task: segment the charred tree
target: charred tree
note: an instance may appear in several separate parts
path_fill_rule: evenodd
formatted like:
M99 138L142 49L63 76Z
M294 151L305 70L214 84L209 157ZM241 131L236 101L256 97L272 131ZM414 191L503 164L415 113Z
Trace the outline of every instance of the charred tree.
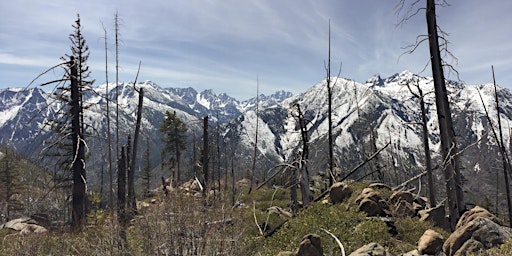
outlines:
M81 122L82 118L82 112L80 99L81 99L79 87L78 74L78 64L73 56L71 56L69 64L71 84L71 97L70 106L72 118L71 129L72 135L72 151L75 154L72 163L73 176L72 197L72 224L74 229L77 230L82 229L85 225L86 176L85 167L85 142L81 132L83 131Z
M248 193L249 194L251 193L255 177L255 172L258 149L257 147L258 141L259 111L259 79L257 76L257 84L256 105L256 112L255 110L256 117L256 121L255 138L253 156L252 162L251 173L250 185Z
M131 216L134 216L137 212L136 200L135 191L134 179L136 167L136 161L137 157L138 145L140 133L141 119L143 103L144 91L141 87L138 92L139 92L139 96L138 101L136 122L133 143L132 155L129 168L129 173L128 196L128 206ZM135 85L137 82L139 72L138 70L134 85L134 90L137 91ZM140 69L140 61L139 63L139 71Z
M313 196L310 189L309 184L309 175L308 166L309 150L308 143L309 145L308 133L306 125L306 121L298 103L295 106L297 110L297 117L301 134L302 144L302 150L299 163L300 176L300 180L299 180L303 204L306 208L313 199Z
M209 186L209 173L208 169L209 161L209 150L208 129L208 116L205 116L203 120L203 143L202 160L202 164L203 174L202 172L203 180L203 195L206 197Z
M455 135L445 82L442 59L440 53L438 29L436 19L435 0L427 0L426 9L426 16L428 31L428 36L431 65L434 83L435 94L441 141L441 151L443 158L442 166L444 169L444 174L446 181L446 191L448 199L448 206L450 214L450 223L453 231L462 213L465 209L464 196L462 190L462 181L459 168L459 163L457 147L455 139Z
M499 133L499 139L498 144L499 144L502 161L504 175L505 181L505 186L507 201L509 223L512 227L512 204L510 194L510 188L508 171L509 163L507 155L504 144L503 133L501 121L499 102L496 83L493 65L492 70L493 78L496 109Z
M422 120L421 120L423 143L425 158L425 163L427 175L427 182L429 203L431 207L436 206L436 201L435 196L433 175L432 164L428 135L429 135L427 124L427 120L425 104L423 90L420 88L419 81L416 81L416 86L418 93L413 92L409 84L407 84L408 90L412 93L414 97L418 98L420 102L421 116Z
M119 233L121 240L119 244L121 250L123 248L126 241L126 226L127 222L126 209L126 167L127 162L124 145L121 149L121 153L120 157L118 161L118 178L117 199L118 219L118 223L120 228Z

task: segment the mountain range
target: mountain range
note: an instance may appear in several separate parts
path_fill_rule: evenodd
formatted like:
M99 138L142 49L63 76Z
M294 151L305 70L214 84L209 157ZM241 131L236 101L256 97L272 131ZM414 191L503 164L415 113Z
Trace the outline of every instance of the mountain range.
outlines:
M174 111L188 126L188 146L184 155L184 168L188 176L192 176L202 148L203 118L209 116L210 159L213 172L220 175L233 168L238 178L248 175L253 160L255 139L258 132L256 160L256 178L262 180L276 170L273 166L291 161L300 153L302 142L298 119L298 107L301 110L308 133L309 158L308 165L311 176L327 170L328 146L328 103L326 79L306 91L296 95L283 91L279 91L269 96L263 95L244 101L238 100L224 93L217 95L211 90L198 92L192 88L162 88L153 82L109 84L100 85L90 92L83 93L87 108L84 119L88 136L89 161L88 170L92 185L99 183L98 174L107 164L106 152L107 118L106 98L110 98L111 135L115 134L118 127L120 144L126 143L128 134L133 133L138 99L138 89L143 88L145 93L142 120L142 140L139 152L146 150L145 141L149 141L152 166L158 166L161 158L161 133L157 130L163 122L165 111ZM421 130L421 116L419 100L412 92L418 94L418 87L423 93L428 120L429 139L434 165L439 166L442 160L439 154L440 141L432 79L406 71L384 78L377 75L362 83L339 77L331 77L333 134L335 163L339 171L347 171L379 149L386 147L379 155L352 177L385 181L391 184L398 184L425 170ZM470 85L448 80L447 87L457 141L461 154L462 172L465 179L464 187L470 202L481 204L490 201L497 193L502 198L503 190L501 165L497 144L491 129L498 126L493 84ZM28 157L43 159L41 152L53 137L46 120L56 117L63 107L50 92L37 88L0 88L0 143L9 145ZM509 144L512 119L512 92L498 86L497 90L505 144ZM441 194L444 187L442 171L437 168L434 172ZM120 125L116 125L115 113L118 106ZM154 175L165 175L166 171L162 170ZM424 184L414 184L422 189Z

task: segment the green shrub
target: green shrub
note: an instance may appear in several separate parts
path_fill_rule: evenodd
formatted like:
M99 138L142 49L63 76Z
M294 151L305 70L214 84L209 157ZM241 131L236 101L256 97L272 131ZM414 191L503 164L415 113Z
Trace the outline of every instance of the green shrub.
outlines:
M310 233L314 233L320 235L325 254L329 255L334 254L339 254L339 249L333 238L320 229L328 230L336 236L343 244L347 253L349 253L362 246L370 242L377 242L382 245L387 246L391 237L386 226L383 222L367 219L363 213L352 211L347 211L342 205L333 205L317 203L313 203L306 209L300 212L297 217L290 220L276 233L271 237L266 239L263 243L261 251L262 255L275 255L280 251L292 251L298 246L303 236Z

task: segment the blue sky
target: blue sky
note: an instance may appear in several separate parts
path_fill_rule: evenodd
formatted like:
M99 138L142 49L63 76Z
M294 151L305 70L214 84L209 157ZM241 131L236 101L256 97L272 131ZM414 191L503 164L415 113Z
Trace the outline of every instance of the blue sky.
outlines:
M209 89L242 99L247 99L256 95L256 77L259 76L260 92L269 94L279 89L300 93L325 78L324 62L327 58L328 19L331 19L331 44L332 74L336 76L341 62L341 76L363 82L375 74L386 77L404 70L420 73L428 62L428 44L421 45L414 54L401 56L406 46L414 42L417 35L426 34L425 18L423 11L400 27L396 25L407 11L397 14L395 8L399 0L270 0L266 1L226 0L159 0L137 1L133 0L87 1L61 0L0 1L0 87L24 87L42 71L60 62L59 58L69 52L69 34L73 32L72 26L79 12L82 22L84 35L90 48L89 65L97 85L105 82L105 59L102 22L108 31L110 82L114 77L114 13L118 12L121 20L120 35L120 81L133 81L139 60L142 64L139 80L151 80L163 87L192 87L199 91ZM490 65L494 65L498 84L512 89L512 1L450 0L450 6L438 9L438 25L448 32L449 48L457 58L457 62L447 59L459 71L461 80L470 84L492 83ZM62 73L52 72L36 81L35 85L58 78ZM430 70L428 66L422 75L429 76ZM452 74L449 79L457 79ZM407 4L415 1L407 0Z

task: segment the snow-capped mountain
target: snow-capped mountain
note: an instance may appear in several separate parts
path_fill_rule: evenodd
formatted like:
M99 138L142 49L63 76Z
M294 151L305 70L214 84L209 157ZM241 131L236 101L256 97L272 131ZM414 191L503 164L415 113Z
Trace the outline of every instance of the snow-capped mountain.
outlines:
M421 77L406 71L384 79L377 75L362 83L342 78L332 78L332 116L335 163L344 173L376 151L390 143L381 154L352 178L381 179L392 184L397 184L425 170L421 130L421 115L419 101L411 92L419 94L418 88L413 81L417 81L424 96L428 122L430 147L433 154L435 167L441 164L439 152L440 142L432 78ZM491 119L492 125L497 128L497 115L494 98L494 86L490 84L480 85L465 85L458 82L448 81L447 88L451 106L458 146L461 151L462 172L467 181L464 185L470 200L485 200L482 191L496 191L496 177L500 164L496 143L480 97L479 91ZM258 139L259 163L263 164L265 160L286 161L293 159L300 149L301 139L296 111L297 104L305 118L308 131L309 159L310 173L314 174L327 169L328 149L328 105L326 81L324 80L303 93L288 98L281 102L263 109L258 115ZM250 155L253 150L256 130L256 113L252 110L246 112L229 126L227 134L239 134L239 147L247 149L241 155ZM512 93L507 89L498 87L501 119L506 144L510 139L510 125L512 121ZM437 168L434 173L443 185L443 173ZM406 86L409 82L411 90ZM443 190L444 185L438 187Z
M299 154L301 142L297 114L299 107L303 115L308 132L310 174L314 174L327 169L328 147L328 105L326 80L297 95L282 91L268 96L262 95L246 101L239 101L225 94L216 95L212 90L198 92L192 88L162 88L151 82L138 83L136 89L143 88L145 93L142 124L142 140L150 139L153 162L158 163L160 158L160 134L158 130L163 120L165 111L174 111L189 127L189 146L185 155L188 160L185 168L193 169L193 144L200 153L202 132L202 117L209 116L210 143L217 143L221 146L211 152L212 169L227 169L233 162L239 176L247 174L252 162L256 132L258 130L257 153L257 178L261 179L268 174L267 170L279 163L289 161ZM332 116L335 163L344 173L377 150L389 144L380 155L353 177L382 179L390 183L398 183L424 170L424 158L420 125L421 119L419 100L410 92L419 93L415 80L424 95L428 119L429 139L435 165L440 165L439 147L440 143L432 79L405 71L386 78L375 76L362 83L343 78L332 78ZM494 86L490 84L482 85L470 85L449 81L447 85L458 144L461 151L463 173L467 180L465 187L470 198L477 198L476 194L494 189L496 178L496 167L501 166L494 136L485 113L488 112L493 126L497 127L497 115L494 98ZM0 89L0 143L9 144L28 155L35 156L51 133L44 121L60 111L50 94L38 89ZM110 99L111 135L119 127L120 141L124 143L129 133L133 133L138 97L138 93L132 84L124 83L116 87L112 84L96 87L96 93L88 93L83 97L90 107L85 113L84 122L89 126L91 158L96 156L95 164L99 165L105 161L104 152L106 139L106 95ZM512 93L507 89L498 87L501 117L505 140L508 145L512 116ZM116 105L112 103L118 94L119 125L115 122ZM442 178L442 172L436 169L435 175ZM91 170L98 167L90 166ZM485 108L480 99L481 95Z

